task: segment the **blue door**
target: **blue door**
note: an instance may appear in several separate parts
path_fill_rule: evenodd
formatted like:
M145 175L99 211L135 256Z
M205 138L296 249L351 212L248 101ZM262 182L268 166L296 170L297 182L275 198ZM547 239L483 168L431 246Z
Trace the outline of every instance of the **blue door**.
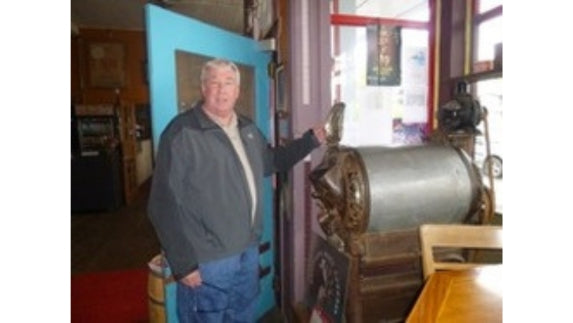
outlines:
M252 117L263 133L269 138L270 130L270 118L269 103L270 79L267 73L267 67L271 58L270 53L264 51L258 43L252 39L212 26L191 18L148 4L145 9L146 15L147 37L152 126L154 147L156 152L160 135L168 123L179 111L180 101L178 103L176 53L183 52L209 58L214 57L226 59L247 67L252 71L252 80L254 84L253 98L254 110ZM272 283L274 274L273 262L274 252L273 239L272 188L270 179L265 179L263 201L264 209L264 228L260 262L261 274L258 314L259 318L275 305ZM165 304L168 322L176 322L174 283L166 286Z

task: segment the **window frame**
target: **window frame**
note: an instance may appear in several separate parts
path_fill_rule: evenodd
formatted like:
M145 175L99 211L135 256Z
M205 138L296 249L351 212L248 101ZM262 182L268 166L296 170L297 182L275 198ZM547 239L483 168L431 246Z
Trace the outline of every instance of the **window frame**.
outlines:
M435 63L436 41L435 31L436 11L436 0L428 0L428 7L430 14L429 21L425 22L418 21L378 17L366 16L347 14L342 14L338 13L338 0L333 2L331 17L331 27L344 26L366 27L367 25L378 24L390 24L406 28L426 30L428 33L428 87L426 108L427 112L426 134L430 134L433 130L435 97L435 90L436 86L434 77L436 68ZM340 54L340 41L338 29L334 28L332 37L333 41L333 52L336 56ZM341 96L337 88L335 100L339 100Z

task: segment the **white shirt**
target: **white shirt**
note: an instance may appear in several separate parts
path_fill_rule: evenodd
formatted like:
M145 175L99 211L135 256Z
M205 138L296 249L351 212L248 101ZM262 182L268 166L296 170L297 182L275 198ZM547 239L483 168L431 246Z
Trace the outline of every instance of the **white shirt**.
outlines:
M257 202L256 190L255 185L254 178L250 164L247 156L245 151L243 143L240 137L238 126L238 120L234 112L228 125L219 124L230 139L233 146L238 155L246 175L248 185L252 201L251 217L251 221L255 220L254 219Z

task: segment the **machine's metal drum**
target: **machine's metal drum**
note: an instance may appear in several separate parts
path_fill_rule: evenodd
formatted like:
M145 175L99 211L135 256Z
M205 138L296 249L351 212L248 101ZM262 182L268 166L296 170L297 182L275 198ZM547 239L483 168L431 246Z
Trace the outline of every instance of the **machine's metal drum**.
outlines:
M313 190L312 195L319 209L317 220L332 245L343 251L350 261L346 311L345 319L350 322L403 322L419 294L423 281L419 235L419 225L427 223L479 223L491 209L487 190L483 185L477 168L465 152L449 141L434 142L422 145L387 148L377 147L347 147L339 144L342 137L344 104L339 102L332 107L325 127L327 131L327 150L320 164L315 167L309 175ZM439 250L439 256L465 258L460 249Z
M343 239L348 233L384 232L416 227L424 223L461 223L479 207L481 201L482 183L477 169L463 150L445 145L423 145L391 148L375 147L339 147L327 151L323 164L314 171L311 177L316 191L315 196L319 201L323 212L319 220L327 234L337 232Z
M365 202L369 204L369 218L367 230L378 232L418 226L423 223L460 223L470 213L470 209L479 201L481 181L468 156L461 150L451 147L440 145L426 145L424 146L411 146L396 148L353 148L357 151L363 165L368 185L367 198Z

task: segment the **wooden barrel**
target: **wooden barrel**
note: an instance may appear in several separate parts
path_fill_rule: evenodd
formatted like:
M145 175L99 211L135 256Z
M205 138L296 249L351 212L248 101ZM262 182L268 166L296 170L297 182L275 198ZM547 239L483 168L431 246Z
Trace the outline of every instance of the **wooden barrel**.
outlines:
M150 323L166 323L165 303L164 280L162 270L162 257L160 253L149 262L150 271L148 275L148 297L149 319Z

